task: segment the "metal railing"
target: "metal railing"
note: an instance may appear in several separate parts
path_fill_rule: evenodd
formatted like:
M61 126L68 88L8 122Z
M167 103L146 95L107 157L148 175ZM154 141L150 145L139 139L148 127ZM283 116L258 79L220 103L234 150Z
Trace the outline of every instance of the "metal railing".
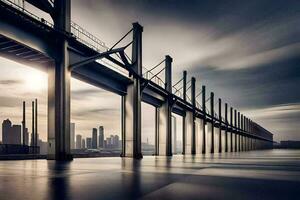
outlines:
M158 85L163 88L165 88L165 84L163 80L159 77L157 76L146 68L144 66L143 69L147 72L143 73L143 78L148 79L146 80L150 80Z
M72 35L75 39L83 44L88 47L98 52L104 52L108 50L109 49L102 40L101 40L92 34L87 31L82 27L76 23L72 21L71 24L71 31ZM20 0L0 0L0 1L5 3L10 6L35 19L35 20L39 21L48 26L51 28L54 28L54 24L36 15L25 8L25 4L24 1ZM116 66L112 63L108 61L102 60L98 60L96 61L107 66L111 69L120 73L128 75L128 71L120 67Z

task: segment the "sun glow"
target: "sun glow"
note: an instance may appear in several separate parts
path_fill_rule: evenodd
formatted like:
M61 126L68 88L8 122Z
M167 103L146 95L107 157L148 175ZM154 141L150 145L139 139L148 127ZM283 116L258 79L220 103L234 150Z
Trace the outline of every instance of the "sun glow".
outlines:
M24 76L25 78L25 85L26 89L30 90L31 91L41 91L47 88L47 83L48 79L47 78L47 74L44 73L36 70L31 70Z

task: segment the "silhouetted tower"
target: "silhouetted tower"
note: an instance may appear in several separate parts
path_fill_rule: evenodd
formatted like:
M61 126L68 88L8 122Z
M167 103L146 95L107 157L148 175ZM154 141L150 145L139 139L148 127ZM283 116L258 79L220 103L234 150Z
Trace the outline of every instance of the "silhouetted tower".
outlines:
M25 112L26 108L25 101L23 101L23 113L22 128L22 144L25 145L26 145L26 114Z
M97 149L97 130L98 129L94 128L92 130L92 147L93 149Z
M38 138L38 106L37 99L35 99L35 129L33 130L35 130L34 134L35 132L35 138L34 136L35 141L34 142L35 146L37 146Z
M35 127L35 123L34 112L34 101L32 101L32 127L31 142L31 146L35 146L35 129L34 131Z

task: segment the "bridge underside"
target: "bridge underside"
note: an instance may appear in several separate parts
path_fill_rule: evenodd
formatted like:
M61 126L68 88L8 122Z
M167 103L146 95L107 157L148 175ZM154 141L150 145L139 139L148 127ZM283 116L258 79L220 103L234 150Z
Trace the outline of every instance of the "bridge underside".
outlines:
M56 145L59 137L69 138L70 105L69 98L70 92L69 81L69 73L75 78L95 86L122 96L122 124L123 156L141 158L141 101L156 107L156 134L157 142L156 155L171 155L171 111L183 117L183 140L184 154L223 152L221 143L226 144L225 151L233 150L237 151L268 148L272 148L272 138L268 138L263 134L255 134L250 126L240 126L240 123L233 125L233 119L231 122L219 120L212 114L206 112L195 106L195 102L187 102L185 99L172 94L171 63L169 63L169 73L166 77L169 81L164 88L153 82L142 78L141 50L142 46L142 28L138 23L134 24L133 58L133 68L138 75L132 76L124 75L98 62L94 61L74 69L70 71L69 66L99 53L80 42L72 35L65 36L45 23L29 17L20 11L6 5L0 0L0 17L5 20L0 20L0 56L43 71L49 74L48 105L48 122L49 146ZM62 52L56 40L61 40L67 43L66 47ZM60 121L64 121L65 130L59 130ZM69 149L68 144L59 144L65 149ZM60 105L59 97L66 102ZM64 62L60 62L62 57L67 58ZM259 132L267 131L256 127ZM52 154L59 154L59 151L55 152L51 150ZM58 131L62 132L58 135L54 135Z

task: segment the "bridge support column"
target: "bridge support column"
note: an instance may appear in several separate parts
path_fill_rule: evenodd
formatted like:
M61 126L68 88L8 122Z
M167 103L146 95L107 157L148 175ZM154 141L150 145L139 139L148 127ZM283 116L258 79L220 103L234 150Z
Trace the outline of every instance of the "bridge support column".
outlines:
M219 130L218 141L218 152L221 153L222 153L222 112L221 107L222 103L220 97L219 99L219 127L218 132Z
M172 154L172 107L171 103L172 99L168 96L163 104L158 110L159 120L156 121L160 124L158 124L158 130L159 134L158 141L158 155L171 156ZM168 92L172 93L172 72L171 67L172 63L172 59L171 57L167 55L165 59L165 88Z
M203 114L203 118L202 135L202 154L205 154L206 152L206 144L207 146L206 139L206 88L203 84L202 89L202 104Z
M211 92L210 102L210 106L211 110L210 108L212 118L212 122L211 122L209 127L210 135L210 144L211 142L210 149L210 153L214 153L214 121L215 117L214 108L214 94L215 93Z
M132 157L138 159L142 158L141 147L141 84L139 78L131 76L133 83L127 87L127 94L122 97L122 152L121 156L126 157ZM137 23L133 23L133 33L132 56L132 63L135 63L132 67L135 72L136 73L141 76L142 74L142 37L143 27Z
M71 73L69 69L69 62L68 43L63 36L57 36L56 41L57 51L54 59L55 61L54 66L49 66L48 71L48 152L47 159L64 160L72 160L72 156L70 150L70 83ZM65 31L70 32L71 25L70 24L71 17L70 8L70 0L63 1L55 1L54 6L56 13L54 21L54 25L56 29Z
M234 151L237 152L238 150L238 143L237 139L238 139L237 135L238 131L237 122L237 112L235 108L234 113L234 120L235 118L234 127L235 132L234 137L235 138Z
M185 154L188 155L192 154L192 141L193 133L194 121L193 117L194 119L193 113L187 110L186 115L184 119L185 121L185 132L184 130L185 136L185 142L184 146L185 150Z
M229 147L228 142L228 133L229 135L228 130L228 121L227 116L228 118L228 112L227 114L228 110L228 106L226 102L225 104L225 121L226 125L225 134L225 152L228 152L228 145Z
M230 135L230 152L233 152L233 148L234 150L233 145L233 109L234 108L230 107L230 124L231 128Z
M197 121L196 126L196 154L201 154L202 152L203 147L204 143L203 138L203 131L205 128L204 120L202 119L197 118L196 121Z
M192 139L191 154L194 155L196 154L196 123L195 110L193 110L192 125ZM195 87L196 79L193 77L192 76L191 83L191 102L193 106L194 109L196 107L195 90L196 88Z
M241 133L240 118L240 112L238 112L238 150L240 153L241 149Z

